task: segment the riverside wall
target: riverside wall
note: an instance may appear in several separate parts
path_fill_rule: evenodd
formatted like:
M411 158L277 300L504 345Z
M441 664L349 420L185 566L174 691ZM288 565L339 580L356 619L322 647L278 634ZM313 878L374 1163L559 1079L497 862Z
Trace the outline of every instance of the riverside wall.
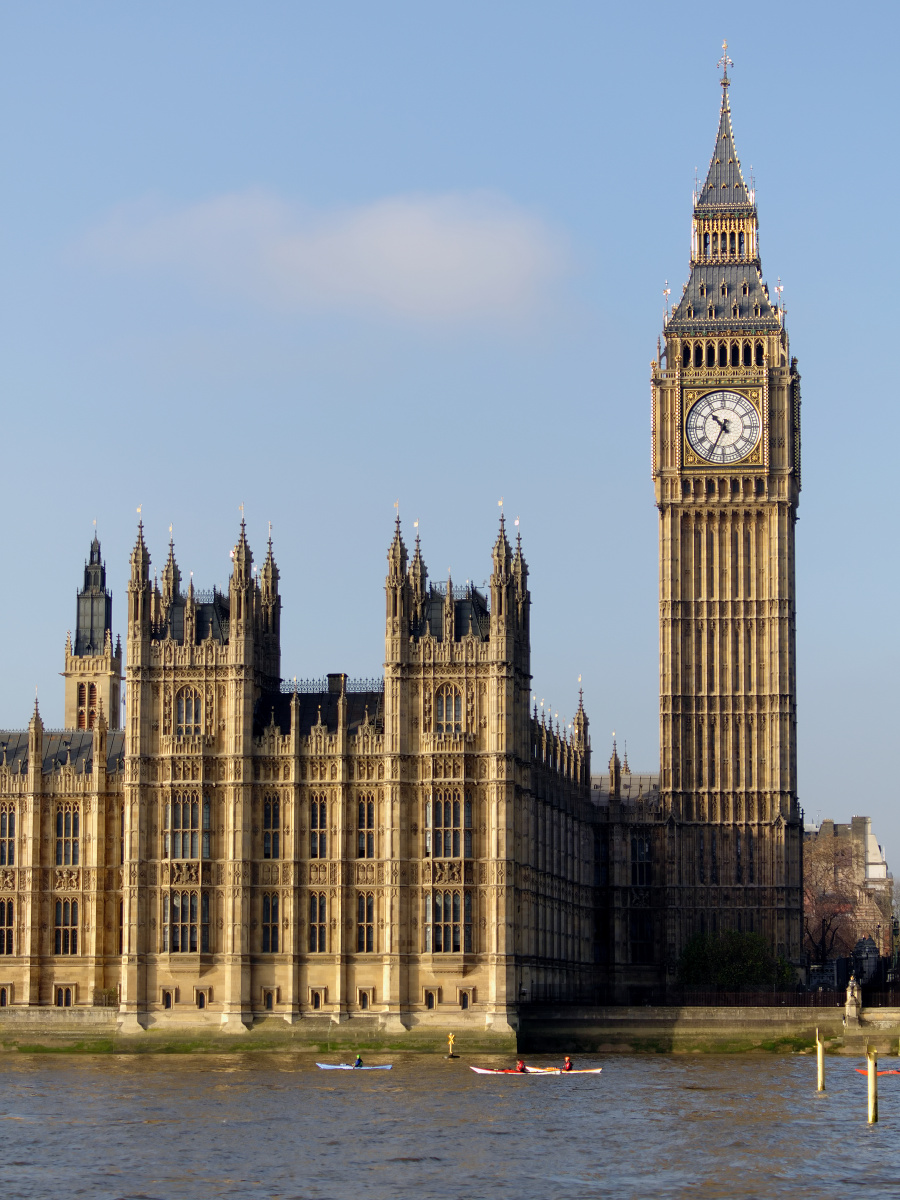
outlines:
M11 1008L0 1011L0 1051L112 1052L119 1053L267 1051L347 1052L351 1050L447 1052L447 1033L454 1032L457 1054L572 1053L736 1053L752 1051L802 1052L813 1047L817 1028L831 1053L861 1054L871 1044L883 1055L900 1050L900 1009L863 1009L858 1027L845 1026L843 1009L798 1007L609 1007L531 1008L520 1016L517 1028L485 1028L484 1024L438 1013L424 1022L385 1021L376 1013L337 1022L327 1017L305 1018L292 1024L277 1016L262 1018L235 1031L224 1029L218 1015L194 1012L183 1018L167 1018L127 1027L117 1008Z

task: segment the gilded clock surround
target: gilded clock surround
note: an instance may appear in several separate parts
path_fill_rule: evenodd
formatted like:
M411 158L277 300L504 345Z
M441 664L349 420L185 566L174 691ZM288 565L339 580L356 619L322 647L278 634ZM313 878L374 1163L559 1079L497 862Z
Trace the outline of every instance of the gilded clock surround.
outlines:
M744 471L746 467L762 463L763 459L763 435L765 427L763 389L745 387L715 378L714 385L705 387L685 389L684 394L682 431L682 461L685 467L707 469L713 466L720 471ZM760 426L760 431L755 444L747 455L731 463L714 463L695 452L690 444L687 433L687 419L694 405L704 397L719 391L726 391L738 395L751 402L756 410Z

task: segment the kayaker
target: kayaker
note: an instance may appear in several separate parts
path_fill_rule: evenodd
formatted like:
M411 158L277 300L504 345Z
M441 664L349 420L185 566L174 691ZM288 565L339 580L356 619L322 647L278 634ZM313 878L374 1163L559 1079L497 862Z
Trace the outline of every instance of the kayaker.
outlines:
M573 1064L571 1060L570 1056L566 1055L562 1071L573 1071Z
M516 1067L516 1073L526 1073L526 1068L523 1060L517 1060Z
M362 1068L364 1064L361 1056L357 1053L356 1059L353 1065L354 1068Z

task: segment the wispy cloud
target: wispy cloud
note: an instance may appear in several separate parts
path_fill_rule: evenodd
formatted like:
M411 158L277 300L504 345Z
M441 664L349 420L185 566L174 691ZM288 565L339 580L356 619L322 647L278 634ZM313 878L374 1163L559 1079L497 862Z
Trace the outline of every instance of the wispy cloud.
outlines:
M407 320L441 323L515 322L539 311L567 263L565 240L545 223L502 199L486 193L391 197L364 206L331 212L315 212L260 191L224 195L177 210L148 202L121 208L86 236L81 248L91 259L117 271L163 273L198 287L282 310L369 312Z

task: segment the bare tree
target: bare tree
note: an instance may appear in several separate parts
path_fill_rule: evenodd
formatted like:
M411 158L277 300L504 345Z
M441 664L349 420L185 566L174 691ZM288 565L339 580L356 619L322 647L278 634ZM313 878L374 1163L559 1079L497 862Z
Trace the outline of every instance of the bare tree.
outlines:
M807 839L804 849L804 945L814 963L823 963L829 959L849 955L857 940L855 909L859 898L859 885L865 874L865 864L854 860L860 857L849 839L813 837Z

